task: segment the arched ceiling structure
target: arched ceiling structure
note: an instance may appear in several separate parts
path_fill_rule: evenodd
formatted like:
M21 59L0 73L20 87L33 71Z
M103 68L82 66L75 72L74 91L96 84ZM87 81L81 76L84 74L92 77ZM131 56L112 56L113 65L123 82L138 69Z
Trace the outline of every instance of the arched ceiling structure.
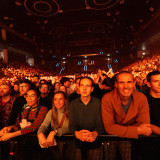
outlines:
M62 0L0 0L0 27L7 29L7 45L14 47L18 47L35 55L50 60L56 57L64 57L68 54L72 55L97 54L102 51L105 53L115 53L117 50L121 56L126 56L128 53L136 48L136 39L139 33L147 23L149 21L159 12L160 4L160 0Z

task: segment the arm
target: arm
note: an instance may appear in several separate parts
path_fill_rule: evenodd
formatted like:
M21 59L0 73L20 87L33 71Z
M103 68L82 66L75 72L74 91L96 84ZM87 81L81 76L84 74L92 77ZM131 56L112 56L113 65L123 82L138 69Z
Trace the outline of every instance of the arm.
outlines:
M53 109L49 110L43 122L40 126L38 130L37 135L40 133L41 133L45 134L48 128L51 123L52 110Z
M0 139L0 141L6 141L12 138L22 135L21 131L19 130L11 133L5 133Z
M10 126L4 127L4 128L0 130L0 136L2 136L7 133L11 132L13 129L15 131L19 129L14 125L12 125Z
M82 141L85 141L88 135L88 132L90 131L84 130L77 131L76 123L74 113L74 106L72 102L71 103L69 107L69 127L71 134L75 135L76 138Z
M70 133L69 130L69 120L65 118L64 123L63 122L62 128L58 128L57 131L56 137L57 136L63 136L61 135Z
M76 127L76 125L74 115L74 110L73 112L74 105L71 105L74 103L71 103L69 107L69 129L71 133L71 134L75 135Z
M104 130L102 119L101 104L102 103L98 100L96 107L96 114L95 123L95 127L94 131L96 131L98 135L96 136L103 134Z
M149 107L147 99L144 95L139 95L140 102L138 110L138 113L136 119L136 123L133 125L138 126L142 124L150 124L150 120Z
M13 104L9 119L8 121L8 125L12 125L15 124L19 113L20 113L23 107L23 106L25 103L22 105L22 102L19 103L19 99L21 98L17 97L19 98L16 98Z
M153 125L151 125L152 131L154 133L158 135L160 135L160 127Z

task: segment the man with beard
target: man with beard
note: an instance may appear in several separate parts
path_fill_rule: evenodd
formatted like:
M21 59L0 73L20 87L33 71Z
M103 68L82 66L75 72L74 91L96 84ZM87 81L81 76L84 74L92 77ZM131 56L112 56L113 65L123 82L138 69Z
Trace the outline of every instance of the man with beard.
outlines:
M12 125L15 124L16 120L18 116L18 114L20 114L22 110L22 109L26 103L27 103L25 98L24 97L29 89L31 87L35 87L35 86L32 82L27 79L24 79L20 81L19 84L19 88L20 96L16 98L13 104L11 113L10 114L9 120L8 121L8 125Z
M102 99L102 117L104 125L105 131L109 134L116 135L120 137L133 138L138 138L138 135L144 135L149 136L152 132L150 124L149 108L147 100L144 94L143 94L139 92L135 89L135 82L133 76L130 72L124 71L123 71L116 75L115 89L114 90L110 92L105 94ZM131 145L130 141L111 141L113 142L109 142L109 155L108 159L110 160L114 160L116 157L116 150L117 146L118 146L122 159L123 160L131 160Z
M4 127L8 126L8 121L12 107L13 103L15 99L15 98L10 95L11 93L11 85L9 83L3 82L2 83L0 86L0 129L2 129ZM10 143L8 142L1 142L0 144L1 156L2 160L7 160L9 156L10 147Z

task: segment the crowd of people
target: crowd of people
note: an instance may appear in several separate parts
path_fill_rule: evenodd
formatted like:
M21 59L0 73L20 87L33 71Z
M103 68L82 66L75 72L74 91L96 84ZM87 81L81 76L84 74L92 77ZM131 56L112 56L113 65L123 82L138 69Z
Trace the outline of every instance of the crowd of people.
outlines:
M10 151L12 147L12 141L16 141L14 159L19 160L38 159L38 157L41 154L41 159L54 160L64 159L89 160L100 160L104 159L101 139L99 139L100 135L106 134L115 135L122 138L129 138L138 139L139 135L148 136L152 134L160 135L160 118L159 114L160 96L160 56L147 58L130 66L115 74L110 70L107 72L98 70L97 74L76 74L70 77L59 76L47 78L37 70L33 70L23 66L19 69L7 66L1 70L2 74L0 81L0 155L2 160L8 160ZM119 159L117 155L117 149L122 160L130 160L133 158L131 152L132 145L131 141L122 141L112 141L108 142L106 158L110 160ZM141 143L137 144L137 156L133 159L152 159L159 160L160 142L157 141L152 144L152 147L146 143ZM56 141L56 137L59 137L65 134L72 134L75 138L75 144L63 143ZM26 138L25 135L32 134L38 134L34 138L31 136ZM41 147L40 153L35 148ZM37 136L39 145L36 140L32 140ZM62 145L63 147L63 155L62 152ZM144 154L141 153L150 151Z

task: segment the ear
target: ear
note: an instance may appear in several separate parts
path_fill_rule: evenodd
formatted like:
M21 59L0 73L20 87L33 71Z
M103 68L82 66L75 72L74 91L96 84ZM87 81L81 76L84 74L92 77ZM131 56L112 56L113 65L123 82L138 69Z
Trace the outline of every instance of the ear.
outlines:
M136 86L136 81L133 81L133 84L135 88Z
M118 88L118 84L119 83L115 82L115 87Z
M93 92L94 88L95 87L92 87L91 92Z
M147 85L150 89L151 85L150 82L147 82Z

